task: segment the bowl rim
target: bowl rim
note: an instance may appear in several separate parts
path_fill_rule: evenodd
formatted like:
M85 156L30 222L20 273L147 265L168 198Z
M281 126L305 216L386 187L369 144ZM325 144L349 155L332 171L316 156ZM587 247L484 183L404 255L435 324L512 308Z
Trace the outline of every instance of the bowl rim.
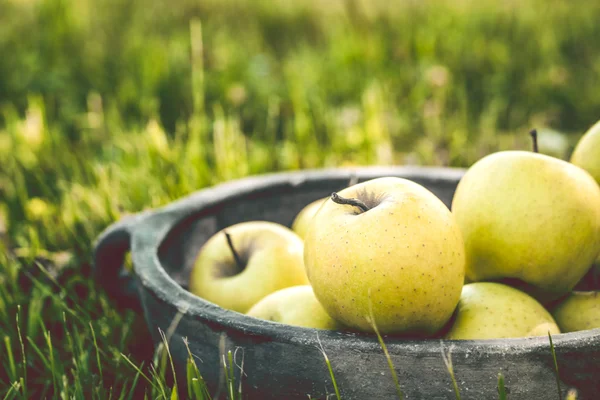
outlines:
M256 175L230 181L200 190L146 214L133 228L131 234L131 254L135 273L141 285L155 297L170 307L176 313L183 313L183 318L191 318L210 326L213 330L231 332L271 341L319 346L323 343L344 341L343 347L380 347L378 340L375 334L324 330L287 325L251 317L219 306L191 293L176 282L161 265L158 250L170 231L185 218L200 214L205 210L241 195L269 190L278 185L293 187L309 181L320 181L324 179L348 179L355 173L362 181L388 175L402 176L407 179L426 179L431 181L458 182L466 170L461 168L396 166L392 167L366 167L309 169ZM430 339L407 339L382 334L389 354L401 354L409 350L423 354L440 353L440 347L451 347L454 355L467 355L475 351L483 351L487 353L529 353L549 348L549 340L547 336L520 338L470 340ZM582 348L592 341L600 343L600 328L552 335L553 343L556 349Z

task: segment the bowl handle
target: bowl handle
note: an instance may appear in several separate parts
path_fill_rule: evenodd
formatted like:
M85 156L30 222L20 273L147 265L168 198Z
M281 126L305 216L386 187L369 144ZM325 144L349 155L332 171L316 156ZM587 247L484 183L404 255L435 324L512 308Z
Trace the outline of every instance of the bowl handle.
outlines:
M147 215L146 211L141 213L129 215L110 225L98 238L94 247L93 256L93 271L98 283L104 288L111 298L115 300L119 306L141 311L141 305L138 297L136 285L133 274L123 268L126 255L130 249L132 231L141 219Z

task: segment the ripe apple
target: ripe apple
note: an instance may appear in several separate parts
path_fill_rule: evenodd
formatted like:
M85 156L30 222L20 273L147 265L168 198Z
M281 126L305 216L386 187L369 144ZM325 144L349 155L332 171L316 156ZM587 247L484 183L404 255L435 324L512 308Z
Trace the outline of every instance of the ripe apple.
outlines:
M589 129L578 142L571 156L570 160L573 164L578 166L589 172L600 185L600 121L599 121Z
M297 235L303 239L305 238L307 229L310 222L313 217L319 209L326 199L319 199L310 203L303 208L297 215L294 220L291 228Z
M308 283L303 262L303 241L293 232L285 226L265 221L252 221L237 224L218 232L208 240L200 250L190 277L190 291L195 294L222 307L243 313L265 296L282 288Z
M562 301L552 310L552 315L563 333L598 328L600 328L600 292L596 291L574 291Z
M538 301L524 292L510 286L498 283L488 282L478 282L464 285L453 324L445 336L448 339L490 339L540 336L561 333L552 316Z
M341 328L341 325L329 316L315 296L311 285L300 285L282 289L268 295L253 306L246 314L250 316L275 322L303 327L333 330Z
M451 316L459 298L464 279L464 246L459 228L448 208L431 192L419 184L402 178L386 177L369 180L347 188L327 199L310 223L305 242L304 258L308 276L316 296L330 316L351 328L364 331L372 331L371 314L380 332L413 335L431 335L441 328Z
M470 281L509 281L525 290L544 303L554 300L569 292L585 274L600 251L600 188L588 172L566 161L533 152L521 151L502 151L485 157L474 164L466 173L459 183L453 199L452 210L461 229L466 247L466 275Z
M292 226L292 230L297 234L303 239L305 238L307 229L310 222L313 217L317 212L321 206L328 198L323 198L314 201L305 206L297 215L294 220ZM354 172L350 177L348 183L348 187L355 185L358 181L358 177Z

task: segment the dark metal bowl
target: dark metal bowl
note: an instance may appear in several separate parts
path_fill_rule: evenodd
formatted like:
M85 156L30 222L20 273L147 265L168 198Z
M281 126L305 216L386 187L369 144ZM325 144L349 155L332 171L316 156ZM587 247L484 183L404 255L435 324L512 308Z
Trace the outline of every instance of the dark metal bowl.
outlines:
M383 176L398 176L413 180L427 187L449 206L457 184L465 171L457 169L435 168L374 168L315 170L273 174L247 178L202 190L162 208L128 217L112 225L99 237L95 250L95 268L99 281L120 304L141 308L155 343L160 342L159 328L165 332L171 331L170 348L180 381L184 379L187 353L183 338L188 339L190 350L202 360L198 365L210 388L216 391L222 382L220 365L223 352L238 349L235 360L241 365L242 353L244 370L242 381L244 397L266 399L291 399L324 398L334 390L320 345L329 358L343 399L396 399L396 389L382 349L373 335L328 331L295 327L256 319L219 307L186 291L189 274L200 247L218 230L239 222L254 220L267 220L290 226L297 213L308 203L345 187L353 173L362 181ZM548 337L496 340L442 341L438 339L408 340L390 336L384 338L405 396L412 399L453 399L453 386L442 355L450 353L462 399L496 399L498 373L504 374L509 399L556 399L556 378ZM600 399L600 329L553 336L563 389L576 387L581 399ZM121 268L127 251L131 252L135 274L128 274Z

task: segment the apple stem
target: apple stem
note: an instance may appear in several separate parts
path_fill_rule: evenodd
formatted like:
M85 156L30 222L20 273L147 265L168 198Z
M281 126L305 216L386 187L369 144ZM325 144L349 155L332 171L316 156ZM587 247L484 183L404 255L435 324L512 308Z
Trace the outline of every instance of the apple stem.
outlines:
M366 204L359 200L354 198L345 198L340 196L335 192L334 191L331 195L332 202L333 201L338 204L346 204L358 207L364 212L368 211L370 209L369 208Z
M241 272L244 266L234 246L232 241L231 236L228 231L224 231L228 245L234 258L237 265Z
M533 147L533 151L536 153L540 152L538 150L537 134L537 130L536 129L532 129L530 132L530 135L532 139Z

